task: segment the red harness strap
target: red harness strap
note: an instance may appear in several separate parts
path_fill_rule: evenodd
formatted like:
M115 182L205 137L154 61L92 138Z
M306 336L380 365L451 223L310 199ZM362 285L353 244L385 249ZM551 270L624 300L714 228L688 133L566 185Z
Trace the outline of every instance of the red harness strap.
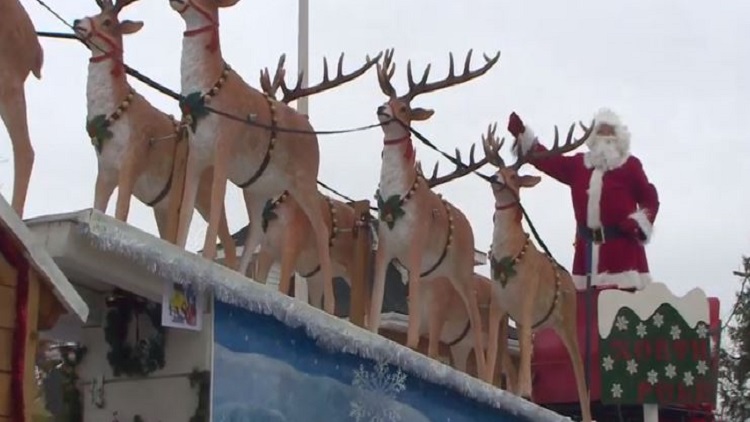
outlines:
M215 21L210 13L192 2L191 0L187 0L184 8L177 12L182 15L191 7L198 13L205 17L210 23L206 25L195 29L183 31L183 36L190 37L198 35L207 32L211 32L211 37L209 43L204 47L212 53L217 51L219 46L219 23Z
M404 152L404 156L409 162L413 159L415 155L415 150L410 135L406 135L405 137L392 140L385 140L383 145L390 146L397 145L401 143L406 142L406 148Z

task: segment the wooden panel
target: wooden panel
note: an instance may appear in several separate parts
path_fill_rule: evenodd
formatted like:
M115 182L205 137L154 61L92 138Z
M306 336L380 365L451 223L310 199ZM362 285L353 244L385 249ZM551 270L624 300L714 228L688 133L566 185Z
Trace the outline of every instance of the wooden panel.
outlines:
M11 368L11 356L13 333L14 331L11 329L0 328L0 371L10 372Z
M5 328L11 328L15 327L15 319L16 299L15 288L4 286L0 286L0 327Z
M48 330L54 327L60 316L66 313L66 309L60 302L54 294L49 283L40 283L38 323L37 328L39 331Z
M0 415L10 416L11 406L10 399L10 395L11 375L8 373L0 373Z
M0 255L0 285L9 286L15 286L17 283L17 271L5 258L1 253Z
M29 270L29 293L27 305L28 312L25 355L24 390L24 402L26 422L31 422L31 418L36 390L35 383L35 369L36 355L38 340L38 320L39 308L40 282L39 278L33 270Z

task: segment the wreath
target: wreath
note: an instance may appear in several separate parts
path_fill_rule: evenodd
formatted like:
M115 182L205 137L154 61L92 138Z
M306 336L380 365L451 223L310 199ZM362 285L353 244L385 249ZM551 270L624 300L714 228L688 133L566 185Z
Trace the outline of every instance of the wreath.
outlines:
M105 334L105 339L110 348L107 358L115 376L145 376L165 366L165 329L161 324L161 305L121 290L116 289L111 296L107 298L106 303L109 310L106 317ZM154 335L141 339L140 318L142 314L146 316L155 331ZM131 320L135 323L135 341L132 345L127 342Z

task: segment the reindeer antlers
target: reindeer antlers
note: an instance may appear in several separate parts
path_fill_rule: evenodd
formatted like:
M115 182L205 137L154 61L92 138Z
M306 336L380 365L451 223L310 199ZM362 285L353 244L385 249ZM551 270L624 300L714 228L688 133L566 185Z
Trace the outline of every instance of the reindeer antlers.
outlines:
M119 13L124 7L138 0L116 0L113 5L112 0L95 0L98 5L102 11L109 10L115 13Z
M571 124L563 146L559 144L559 133L557 125L555 125L555 135L552 148L542 151L527 152L523 154L520 148L520 144L517 148L518 154L518 161L516 165L514 165L517 169L522 164L527 162L532 159L547 158L552 156L564 154L574 150L585 143L590 136L595 126L595 121L592 120L591 126L587 127L581 122L579 120L579 125L584 130L584 134L580 139L573 140L573 132L575 128L575 123Z
M431 67L431 63L427 65L419 82L415 82L411 67L411 61L407 61L407 74L409 90L405 95L399 97L401 101L409 102L418 95L442 89L459 84L467 82L484 74L488 71L498 62L500 55L500 50L495 56L491 58L484 54L485 64L481 67L475 70L470 70L473 50L469 50L465 61L463 73L460 75L455 75L455 68L453 54L449 52L449 69L448 76L443 80L427 83ZM393 48L385 53L384 66L378 66L378 76L381 88L384 94L392 97L396 97L396 91L393 87L390 81L395 71L395 65L391 63L393 55Z
M261 72L260 83L262 88L265 93L275 98L276 91L281 88L283 95L282 102L289 103L297 99L319 93L328 90L346 83L355 79L363 74L379 61L383 53L381 52L373 58L366 56L366 63L358 69L348 74L343 74L343 68L344 52L340 55L337 66L337 75L333 80L329 79L329 71L327 59L324 56L323 63L324 67L323 72L323 81L318 85L302 88L303 76L303 72L299 73L295 86L291 89L288 88L285 81L285 69L283 68L285 60L285 54L280 57L272 83L268 69L267 67Z
M427 179L428 186L431 188L448 182L464 176L479 169L489 162L488 158L486 157L477 162L475 159L475 149L476 145L472 144L469 155L469 166L465 165L462 160L460 150L456 148L455 160L456 164L456 169L451 173L441 176L436 175L438 172L439 162L436 162L431 175L429 179ZM419 165L418 171L423 175L420 162Z
M501 168L506 167L505 163L500 154L500 150L504 144L505 138L498 140L497 135L496 137L497 122L490 124L486 135L482 134L482 141L485 157L488 161L490 163L496 167Z
M555 136L552 148L541 151L537 151L522 153L520 145L514 146L517 150L518 156L517 161L508 167L500 155L500 150L504 144L505 139L498 140L496 135L497 123L489 125L487 134L482 136L482 139L485 155L489 162L496 167L501 168L509 167L518 170L525 163L533 159L546 158L566 153L574 150L583 144L590 136L595 126L593 120L591 126L587 127L581 122L578 123L584 131L584 135L580 139L572 140L575 123L571 124L564 144L560 146L558 126L555 126Z

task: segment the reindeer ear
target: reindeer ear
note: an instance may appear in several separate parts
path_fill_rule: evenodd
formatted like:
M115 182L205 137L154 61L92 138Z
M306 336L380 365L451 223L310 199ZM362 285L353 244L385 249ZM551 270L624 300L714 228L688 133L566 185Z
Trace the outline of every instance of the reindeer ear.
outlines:
M132 34L139 31L143 27L144 23L141 21L136 21L124 20L119 24L119 28L122 34Z
M240 0L215 0L217 7L223 8L228 7L234 6Z
M539 176L535 176L525 175L523 176L519 176L519 186L522 187L528 188L532 187L536 185L541 181L541 177Z
M434 114L434 110L431 109L415 108L411 110L411 119L417 121L423 121L428 119Z

